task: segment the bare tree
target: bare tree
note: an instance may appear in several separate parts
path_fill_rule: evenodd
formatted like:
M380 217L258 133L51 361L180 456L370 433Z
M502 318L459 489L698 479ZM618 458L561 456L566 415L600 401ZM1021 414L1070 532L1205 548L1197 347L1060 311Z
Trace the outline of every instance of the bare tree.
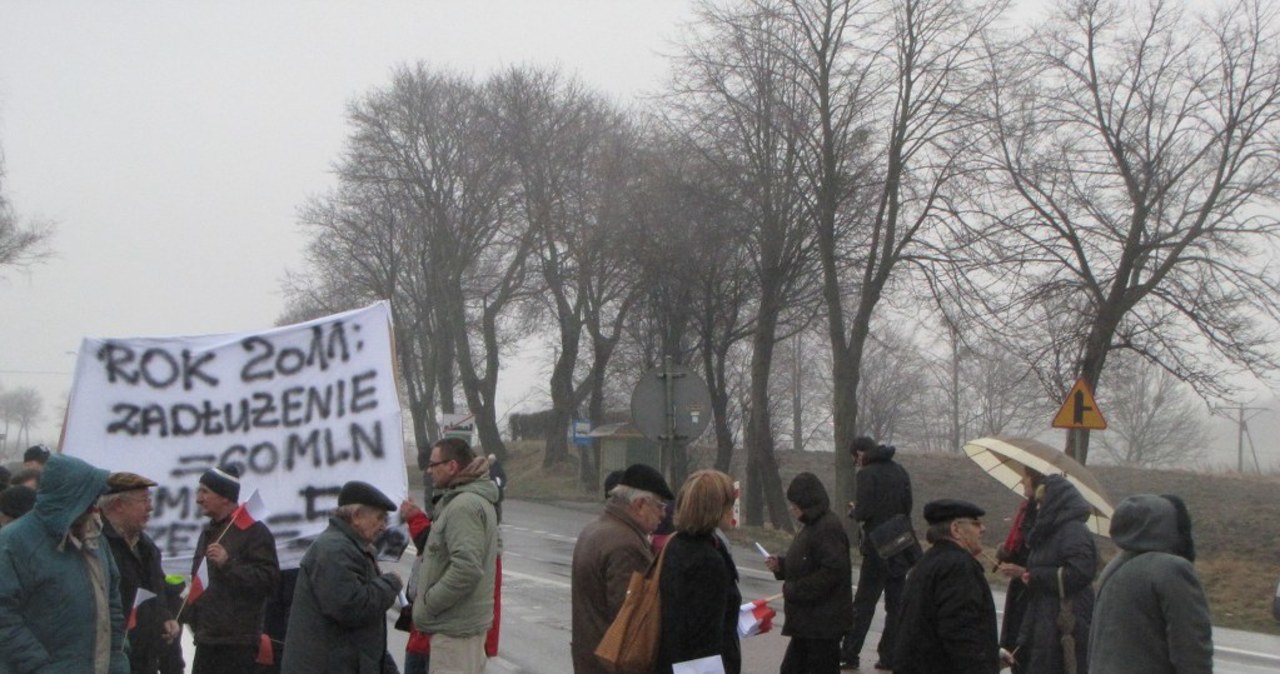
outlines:
M1055 16L1020 43L1016 59L993 60L992 71L1001 74L992 92L995 151L989 158L999 190L990 209L1000 235L992 238L990 258L1009 261L993 271L1007 283L997 325L1062 396L1077 374L1100 395L1107 355L1117 349L1131 350L1209 396L1230 394L1232 374L1241 370L1260 373L1277 367L1273 336L1280 310L1280 280L1270 260L1278 229L1273 209L1280 192L1280 40L1274 2L1234 0L1195 16L1173 1L1081 0L1060 5ZM1053 331L1025 320L1047 306L1058 312ZM1082 464L1089 457L1086 431L1067 448Z
M1133 355L1129 355L1112 360L1108 373L1114 382L1107 397L1098 402L1107 412L1108 429L1100 435L1100 447L1115 463L1146 468L1182 466L1192 460L1202 459L1209 439L1204 406L1184 384L1170 373Z
M628 180L625 168L634 158L635 150L625 117L601 98L556 72L520 68L508 70L490 84L499 102L499 137L514 169L517 204L533 238L536 264L543 296L557 339L549 385L552 403L542 467L552 469L568 459L568 430L571 418L581 416L581 405L602 377L617 338L617 328L603 323L619 321L633 300L622 264L627 257L616 250L628 219L623 207Z
M832 361L836 488L839 500L854 500L854 465L845 449L862 427L864 360L878 306L916 263L949 257L958 198L963 159L972 145L972 104L979 91L980 37L1006 4L948 0L865 1L847 0L787 0L784 12L792 34L788 41L808 125L802 141L806 214L816 231Z
M803 218L800 197L803 119L795 114L804 107L794 63L788 57L786 24L779 5L753 4L743 8L719 7L707 1L697 6L704 30L684 43L671 103L672 116L692 141L725 176L734 178L733 195L743 203L750 220L746 241L756 284L755 328L751 341L751 390L745 434L747 465L744 522L757 525L763 523L766 505L772 525L790 531L791 527L774 451L773 422L770 411L770 380L774 350L788 323L813 313L804 302L812 300L813 230Z
M42 419L43 402L39 392L32 388L26 387L21 387L0 392L0 418L4 421L6 439L9 435L10 423L18 425L13 441L20 447L30 444L30 428Z
M46 222L33 222L23 223L6 197L4 187L5 170L3 154L0 154L0 272L7 267L24 268L44 260L50 254L48 244L53 232L52 225Z

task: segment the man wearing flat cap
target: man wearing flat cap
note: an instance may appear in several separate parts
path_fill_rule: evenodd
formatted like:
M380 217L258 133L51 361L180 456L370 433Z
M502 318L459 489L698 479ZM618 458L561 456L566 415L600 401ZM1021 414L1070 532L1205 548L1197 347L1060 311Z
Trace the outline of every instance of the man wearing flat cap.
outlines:
M386 529L388 513L397 509L396 504L377 488L365 482L351 481L342 486L338 499L338 507L330 519L328 527L311 545L301 562L287 629L289 643L284 652L281 674L320 672L375 672L396 671L391 655L387 652L386 611L393 605L403 583L397 574L380 572L372 543Z
M196 649L191 674L232 674L253 671L260 644L266 601L275 591L280 579L280 571L274 537L263 521L255 521L243 529L233 521L240 493L239 471L233 466L210 468L201 475L196 492L196 504L210 520L198 538L192 569L193 577L205 563L209 582L197 599L188 602L183 613L186 622L192 627Z
M99 498L98 506L103 518L103 532L120 572L120 591L122 608L128 622L135 626L128 632L130 668L134 674L155 674L163 669L165 674L175 665L181 665L180 627L166 604L165 583L159 548L144 530L152 511L151 488L157 484L148 478L130 472L115 472L107 478L107 492ZM129 621L140 588L153 596L139 603L135 621Z
M996 614L991 592L981 564L975 557L982 552L983 510L966 500L942 499L925 504L924 515L929 526L925 536L931 546L909 574L904 590L894 656L894 674L935 674L941 672L960 674L998 674L1002 664L997 632Z
M674 497L664 478L656 469L644 464L633 464L621 472L614 487L607 493L605 511L581 531L575 546L572 564L571 587L572 624L571 649L575 674L606 674L603 664L593 653L622 605L632 573L645 571L653 560L649 537L662 522L667 505Z

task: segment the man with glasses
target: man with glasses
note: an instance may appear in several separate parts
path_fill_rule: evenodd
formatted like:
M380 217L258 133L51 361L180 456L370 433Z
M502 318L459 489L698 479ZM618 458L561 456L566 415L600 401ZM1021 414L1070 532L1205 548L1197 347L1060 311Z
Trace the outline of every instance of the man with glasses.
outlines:
M128 631L130 669L135 674L181 672L183 665L179 638L180 628L167 604L166 587L159 548L144 531L152 510L151 488L156 486L155 482L143 476L128 472L116 472L108 477L106 494L99 498L99 508L103 518L103 534L108 542L120 574L119 592L126 623L133 627ZM136 601L140 589L151 595L140 602ZM136 603L137 613L130 619Z
M997 674L1009 657L1000 651L994 602L982 565L976 558L983 551L982 538L985 527L981 519L986 513L976 505L963 500L943 499L927 503L923 513L929 525L925 535L931 546L908 576L902 596L894 656L894 674L935 674L939 672L958 674Z
M667 502L675 499L664 478L656 469L643 464L635 464L622 471L617 483L608 493L604 512L582 530L575 546L572 564L571 587L572 630L571 649L575 674L608 674L602 662L594 656L595 650L622 605L632 573L645 571L653 560L649 537L663 520Z
M476 456L467 442L458 438L444 438L433 444L426 470L439 496L423 562L417 576L417 592L412 611L413 622L420 631L431 634L430 672L483 674L486 662L485 639L494 617L496 568L500 544L495 506L500 492L489 476L487 459Z

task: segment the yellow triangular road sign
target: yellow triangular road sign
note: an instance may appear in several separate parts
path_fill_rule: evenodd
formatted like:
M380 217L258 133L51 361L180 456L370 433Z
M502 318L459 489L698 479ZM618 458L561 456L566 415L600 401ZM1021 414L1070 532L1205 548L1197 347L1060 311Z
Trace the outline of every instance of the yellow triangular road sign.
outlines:
M1092 392L1084 379L1080 378L1075 383L1068 394L1064 403L1056 415L1051 426L1057 428L1102 430L1107 428L1107 423L1098 408Z

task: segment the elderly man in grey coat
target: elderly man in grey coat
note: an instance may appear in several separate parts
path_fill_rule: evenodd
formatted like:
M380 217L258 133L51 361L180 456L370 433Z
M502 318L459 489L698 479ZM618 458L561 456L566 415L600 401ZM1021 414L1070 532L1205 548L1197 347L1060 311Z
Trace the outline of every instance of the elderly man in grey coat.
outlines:
M1212 625L1207 600L1193 563L1195 558L1189 513L1179 497L1144 494L1125 498L1114 511L1110 532L1121 553L1109 563L1101 575L1090 635L1090 671L1094 674L1207 674L1213 671Z
M386 614L402 587L402 580L394 573L380 573L371 544L386 528L388 513L396 509L396 504L375 487L361 481L350 481L342 487L338 500L339 506L328 527L314 542L301 562L287 630L289 643L285 649L281 671L285 674L320 672L382 673L398 671L387 649Z

